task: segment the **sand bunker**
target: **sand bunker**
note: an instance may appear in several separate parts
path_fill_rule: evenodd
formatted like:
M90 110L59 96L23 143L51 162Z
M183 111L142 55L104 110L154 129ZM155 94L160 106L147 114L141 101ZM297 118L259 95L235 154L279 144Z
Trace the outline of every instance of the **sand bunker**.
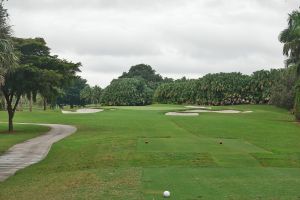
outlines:
M200 112L201 113L217 113L230 114L247 113L251 113L254 111L247 111L231 110L215 110L217 111L209 110L201 109L198 109L194 110L189 110L178 112L169 112L164 115L175 116L198 116Z
M169 112L164 115L171 116L197 116L200 114L196 113L192 113L180 112Z
M229 114L244 113L250 113L254 111L246 111L230 110L219 110L215 111L209 110L203 110L197 109L199 110L188 110L183 112L188 113L209 113L207 112L214 113L222 113Z
M62 113L65 114L85 114L94 113L101 112L104 110L102 109L79 109L75 111L66 111L62 110Z
M241 113L252 113L254 111L244 111Z
M221 110L217 111L207 110L203 110L197 109L199 110L188 110L183 112L190 113L205 113L209 112L218 113L229 113L227 114L236 113L241 113L241 111L233 110Z
M209 107L203 106L184 106L187 108L201 109L209 109L209 110L213 108Z

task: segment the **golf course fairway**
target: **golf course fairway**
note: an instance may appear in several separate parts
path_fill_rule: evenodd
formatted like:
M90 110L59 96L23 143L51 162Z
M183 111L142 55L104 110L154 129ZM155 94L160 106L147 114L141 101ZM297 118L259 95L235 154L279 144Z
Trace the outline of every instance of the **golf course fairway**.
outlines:
M286 110L264 105L252 105L213 107L218 110L229 110L254 111L246 114L242 113L229 114L223 113L201 113L197 116L166 116L165 113L187 110L184 106L170 105L153 105L140 107L103 107L103 112L87 114L65 115L58 111L51 111L17 112L15 118L15 122L57 124L68 124L76 127L78 132L54 144L47 157L40 162L19 171L13 176L0 183L0 200L13 200L28 199L33 200L92 199L115 200L158 200L163 199L163 191L170 191L171 195L168 199L185 200L252 200L256 199L265 200L295 200L300 199L300 124L295 122L294 117ZM28 139L39 135L49 130L44 127L20 125L16 125L16 132L11 134L5 133L6 125L1 123L0 144L0 154L4 153L9 147ZM6 112L1 112L0 119L6 119Z

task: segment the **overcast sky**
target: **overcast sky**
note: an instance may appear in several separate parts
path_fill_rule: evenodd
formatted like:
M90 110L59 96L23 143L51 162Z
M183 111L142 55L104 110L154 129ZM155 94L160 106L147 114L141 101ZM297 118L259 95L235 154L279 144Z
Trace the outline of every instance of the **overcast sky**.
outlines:
M10 0L5 4L9 10L10 19L16 37L44 37L53 53L69 60L83 63L81 76L86 79L92 85L107 86L112 79L117 77L133 65L143 63L151 65L156 71L164 76L175 78L185 76L191 78L199 77L209 73L238 71L244 73L249 74L256 70L283 67L282 45L278 41L279 32L286 27L288 13L300 6L299 0Z

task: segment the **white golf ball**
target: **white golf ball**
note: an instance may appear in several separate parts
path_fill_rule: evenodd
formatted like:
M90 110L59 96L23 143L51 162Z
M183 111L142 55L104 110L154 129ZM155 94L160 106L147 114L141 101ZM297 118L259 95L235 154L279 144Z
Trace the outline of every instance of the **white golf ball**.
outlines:
M170 192L168 191L164 191L163 194L164 197L166 198L170 197Z

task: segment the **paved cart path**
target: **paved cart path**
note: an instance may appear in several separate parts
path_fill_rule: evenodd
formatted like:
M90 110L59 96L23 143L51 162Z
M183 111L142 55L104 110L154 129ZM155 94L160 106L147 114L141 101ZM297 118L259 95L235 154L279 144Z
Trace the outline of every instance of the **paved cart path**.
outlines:
M15 172L28 166L38 162L45 158L51 148L52 144L76 132L76 127L68 125L52 124L32 124L37 125L47 126L51 128L50 131L40 136L33 138L21 143L15 145L2 155L0 157L0 182L5 180L9 177L15 174ZM22 124L27 124L26 122Z

